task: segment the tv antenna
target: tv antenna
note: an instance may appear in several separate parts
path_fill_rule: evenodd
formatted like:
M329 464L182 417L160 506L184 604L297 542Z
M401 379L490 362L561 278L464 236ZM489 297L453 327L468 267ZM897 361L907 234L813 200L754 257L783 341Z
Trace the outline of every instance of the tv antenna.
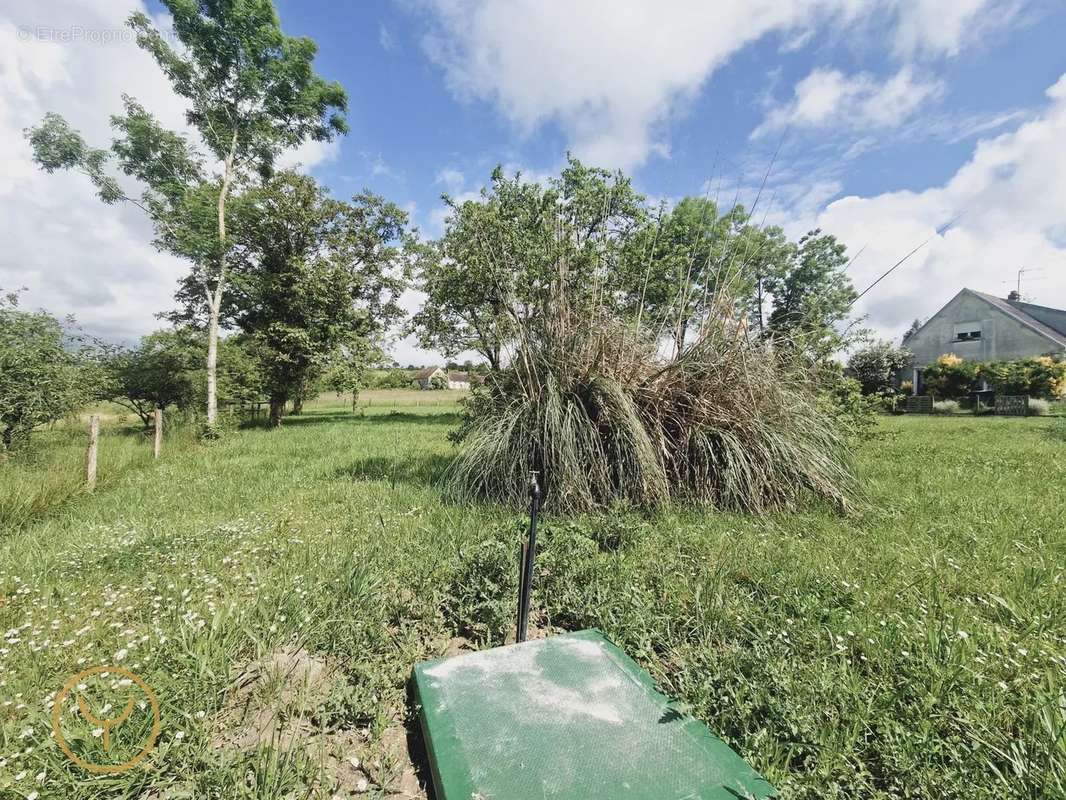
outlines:
M1017 270L1016 284L1016 288L1015 292L1019 301L1022 297L1021 291L1023 275L1029 273L1037 273L1045 271L1044 268L1032 268L1022 267ZM1003 283L1009 283L1009 281L1003 281Z

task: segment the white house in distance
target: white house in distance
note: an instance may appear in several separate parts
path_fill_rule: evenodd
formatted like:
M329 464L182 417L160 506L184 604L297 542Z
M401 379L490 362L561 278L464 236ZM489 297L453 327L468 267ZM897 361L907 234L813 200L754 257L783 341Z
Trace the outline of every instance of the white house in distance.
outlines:
M428 390L434 388L434 379L438 383L443 382L446 388L453 389L465 390L470 388L471 378L468 373L460 372L448 373L440 367L431 366L420 369L412 379L419 389Z
M943 355L952 354L971 362L1002 361L1049 355L1066 355L1066 311L1023 302L1016 291L1004 299L965 288L904 341L904 346L913 353L912 369L914 393L921 394L921 372Z

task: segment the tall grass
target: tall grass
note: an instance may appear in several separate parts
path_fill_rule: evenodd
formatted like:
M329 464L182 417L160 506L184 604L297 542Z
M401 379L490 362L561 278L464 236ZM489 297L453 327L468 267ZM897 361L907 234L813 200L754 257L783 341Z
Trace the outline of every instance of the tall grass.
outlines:
M85 494L85 458L88 439L85 420L76 416L34 433L28 445L0 462L0 537L17 532L35 521L64 511ZM105 490L132 470L148 468L152 462L151 443L140 425L124 415L104 415L98 447L97 490ZM196 438L192 426L165 427L164 453L191 446Z
M497 374L467 404L465 425L460 433L461 450L446 476L447 493L459 501L481 499L521 507L529 471L538 471L548 506L561 512L584 512L620 502L642 508L659 508L672 502L754 513L799 506L806 498L820 498L839 508L847 508L853 480L847 456L847 442L816 389L817 373L793 349L748 336L742 324L724 315L709 318L693 342L681 352L664 358L653 334L634 325L579 310L571 314L555 313L547 325L531 320L509 368Z

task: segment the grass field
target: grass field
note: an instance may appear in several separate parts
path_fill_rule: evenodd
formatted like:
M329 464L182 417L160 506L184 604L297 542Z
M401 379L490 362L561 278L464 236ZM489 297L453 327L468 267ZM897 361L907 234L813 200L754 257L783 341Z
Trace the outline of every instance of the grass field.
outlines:
M403 726L410 718L404 680L419 659L503 642L512 624L520 518L494 509L457 507L442 503L436 483L453 450L445 437L456 421L455 406L385 406L388 394L353 416L344 400L321 399L277 431L242 429L211 445L179 438L154 465L143 442L113 426L101 442L101 484L95 494L61 493L9 517L0 541L0 798L269 798L417 796L417 737ZM792 798L1050 798L1066 796L1066 438L1058 419L886 418L855 454L865 494L861 512L845 519L823 509L765 518L678 513L546 521L534 599L538 629L601 629ZM99 664L121 665L145 679L159 698L162 729L153 753L127 773L93 776L68 761L51 735L50 705L73 672ZM0 494L78 472L82 445L74 431L43 432L36 454L0 465ZM85 720L64 722L76 751L92 761L134 752L151 716L138 709L108 753Z

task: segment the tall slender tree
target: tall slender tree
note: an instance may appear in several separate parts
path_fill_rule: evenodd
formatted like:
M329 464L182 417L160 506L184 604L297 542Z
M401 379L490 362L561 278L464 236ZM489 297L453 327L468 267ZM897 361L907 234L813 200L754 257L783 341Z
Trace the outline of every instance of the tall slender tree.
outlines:
M145 14L137 12L128 19L139 46L151 53L178 95L188 100L187 121L200 137L196 144L164 128L132 98L125 98L125 114L111 118L116 133L109 150L91 148L58 114L47 114L41 125L28 131L37 162L48 172L67 167L88 174L106 203L128 201L148 212L156 227L156 244L190 260L193 265L182 289L200 292L205 300L207 333L207 424L212 429L217 421L217 356L221 311L228 284L232 239L227 230L227 211L236 196L258 176L270 175L277 155L310 139L323 141L346 132L346 95L340 84L323 80L311 69L317 47L310 38L284 36L272 0L161 0L172 17L180 48L173 47ZM138 179L140 190L128 191L109 169L111 159L125 175Z

